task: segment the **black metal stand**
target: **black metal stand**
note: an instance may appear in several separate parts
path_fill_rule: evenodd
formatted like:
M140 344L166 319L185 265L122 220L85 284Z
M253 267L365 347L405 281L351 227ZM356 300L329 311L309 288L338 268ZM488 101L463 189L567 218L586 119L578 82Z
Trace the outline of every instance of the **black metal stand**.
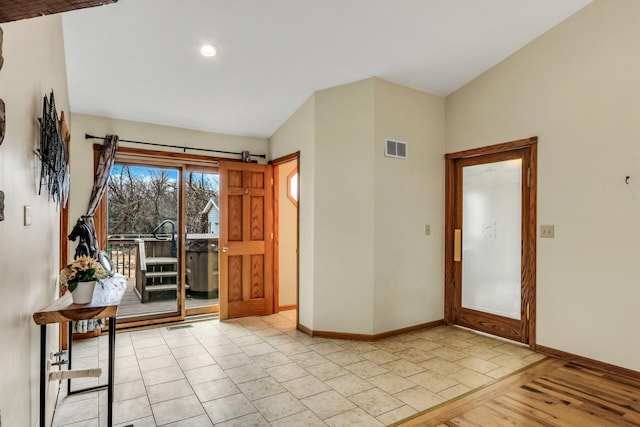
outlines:
M109 329L108 338L109 346L108 369L108 380L107 384L100 385L71 391L71 378L66 379L68 388L67 393L69 395L98 390L107 388L108 392L107 411L107 426L112 427L113 423L114 378L115 358L115 333L116 317L109 317ZM41 326L41 338L40 343L41 347L40 356L40 427L46 426L46 393L48 382L48 378L46 370L47 355L46 354L46 323ZM68 322L69 337L68 346L68 369L72 369L72 346L73 340L72 321Z

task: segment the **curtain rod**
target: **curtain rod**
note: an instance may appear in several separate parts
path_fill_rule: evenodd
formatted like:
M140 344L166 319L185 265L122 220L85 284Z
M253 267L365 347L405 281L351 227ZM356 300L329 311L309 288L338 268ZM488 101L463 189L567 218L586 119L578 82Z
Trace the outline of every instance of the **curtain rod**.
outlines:
M156 143L138 141L122 139L120 137L119 141L124 142L147 145L181 149L185 152L187 150L191 150L208 152L238 155L242 156L246 153L250 156L266 159L266 154L251 154L247 151L248 152L235 152L218 150L199 148L188 147L184 146L171 145ZM88 134L85 134L85 139L95 139L106 140L106 137L99 137Z

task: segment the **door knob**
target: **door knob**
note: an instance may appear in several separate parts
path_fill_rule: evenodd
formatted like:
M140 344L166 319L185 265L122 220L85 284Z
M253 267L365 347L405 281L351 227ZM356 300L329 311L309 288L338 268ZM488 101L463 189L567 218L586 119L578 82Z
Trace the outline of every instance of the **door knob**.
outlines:
M226 247L222 247L222 252L224 253L228 252L228 247L224 246Z

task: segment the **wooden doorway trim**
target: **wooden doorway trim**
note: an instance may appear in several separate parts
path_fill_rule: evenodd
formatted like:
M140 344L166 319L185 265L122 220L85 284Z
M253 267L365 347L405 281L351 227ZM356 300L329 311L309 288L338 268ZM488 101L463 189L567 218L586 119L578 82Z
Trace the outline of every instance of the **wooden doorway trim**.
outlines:
M279 312L279 278L280 280L279 268L279 180L278 166L296 160L296 169L298 173L298 177L300 177L300 151L297 152L271 160L269 163L274 166L274 184L273 188L274 194L274 203L273 207L274 211L274 275L274 313ZM298 181L298 197L296 213L296 245L297 249L296 258L296 325L299 326L299 279L300 275L299 271L300 263L299 253L300 239L300 181Z
M522 267L522 281L526 284L524 312L527 317L526 323L528 335L527 342L530 348L535 350L536 346L536 228L537 220L536 215L537 185L537 136L505 143L447 154L445 156L445 279L444 287L445 295L445 304L444 311L445 323L451 325L455 323L456 316L455 297L455 290L454 286L456 267L453 261L454 249L454 233L456 209L455 201L457 184L456 179L456 161L484 155L502 153L515 150L527 149L528 155L526 162L529 168L529 183L528 200L523 200L527 205L526 215L523 215L523 228L526 234L523 238L523 248L525 259L530 260Z

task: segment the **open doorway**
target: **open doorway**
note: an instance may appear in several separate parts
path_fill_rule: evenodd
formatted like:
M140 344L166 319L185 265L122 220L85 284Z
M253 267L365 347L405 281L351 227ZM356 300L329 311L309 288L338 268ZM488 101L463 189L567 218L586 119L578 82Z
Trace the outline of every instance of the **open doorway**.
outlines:
M288 311L297 318L298 299L299 263L298 249L299 241L299 205L300 201L299 180L299 153L271 161L274 166L274 260L275 268L274 283L274 312L283 312Z

